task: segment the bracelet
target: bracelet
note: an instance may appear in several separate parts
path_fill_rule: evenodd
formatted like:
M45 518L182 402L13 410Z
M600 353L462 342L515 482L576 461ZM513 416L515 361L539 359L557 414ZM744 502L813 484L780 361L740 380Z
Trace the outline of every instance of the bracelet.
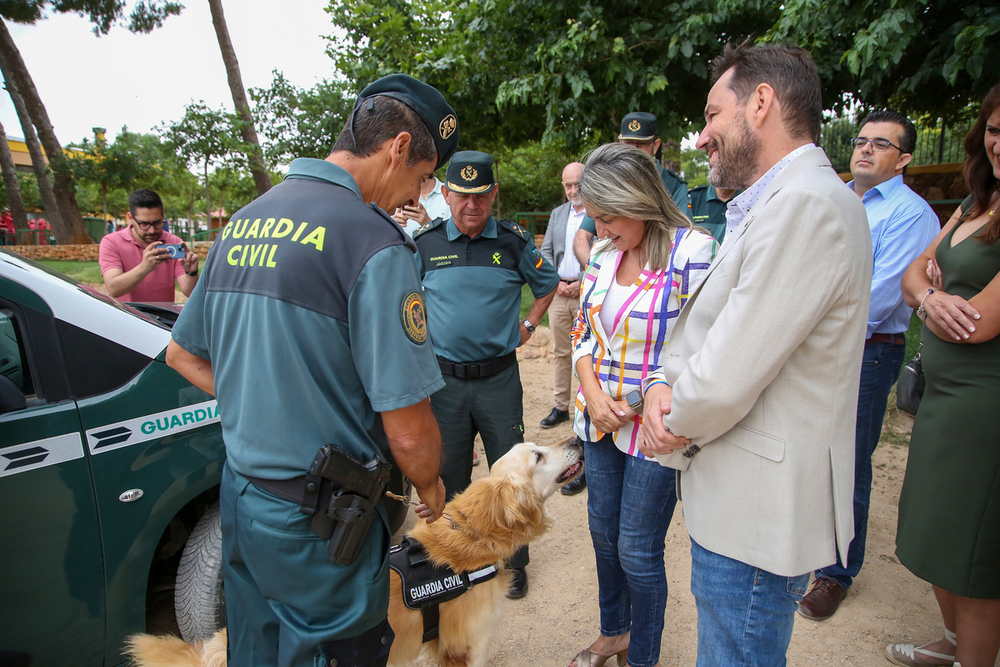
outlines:
M195 277L198 275L199 271L200 270L196 269L192 272L185 272L187 276Z
M929 295L934 293L936 291L932 288L928 288L927 292L924 295L917 309L917 314L919 319L924 320L926 316L926 311L924 306L924 302Z
M653 386L660 383L665 384L669 389L670 385L665 380L659 379L654 379L647 384L643 393L643 396Z

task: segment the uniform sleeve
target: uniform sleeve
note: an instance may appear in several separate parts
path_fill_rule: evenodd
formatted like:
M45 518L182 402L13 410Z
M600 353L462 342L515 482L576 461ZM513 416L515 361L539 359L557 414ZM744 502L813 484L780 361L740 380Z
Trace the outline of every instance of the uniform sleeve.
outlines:
M202 272L202 278L197 282L195 287L185 304L172 330L171 335L174 341L181 347L195 356L211 361L212 357L209 348L209 336L206 327L206 286L209 282L206 273L208 268L207 263Z
M584 230L593 235L596 235L596 224L593 218L586 214L580 226L580 230Z
M688 191L687 186L685 181L678 179L671 194L673 200L684 215L689 219L693 219L693 214L690 197Z
M526 238L527 244L521 254L518 270L524 282L528 284L536 299L546 295L556 288L559 282L559 274L553 265L543 257L530 237Z
M379 251L366 264L359 275L348 299L348 325L354 363L373 409L382 412L409 407L445 386L428 335L425 304L418 270L411 250L399 244Z
M99 265L102 274L112 268L117 268L124 271L124 264L121 256L117 249L113 243L110 235L107 235L101 239L99 250Z

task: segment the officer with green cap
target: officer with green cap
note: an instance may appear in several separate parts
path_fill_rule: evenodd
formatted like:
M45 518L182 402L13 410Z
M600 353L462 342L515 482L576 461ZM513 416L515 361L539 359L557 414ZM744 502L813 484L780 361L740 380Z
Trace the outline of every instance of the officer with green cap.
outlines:
M365 87L327 159L295 159L283 182L233 215L210 251L199 281L173 331L166 361L197 386L217 396L228 455L220 491L223 555L230 664L293 667L328 665L385 666L394 634L386 621L389 592L388 549L391 537L384 502L382 491L390 452L398 468L411 479L422 501L416 513L430 522L442 514L445 489L439 477L440 437L428 397L444 385L428 336L420 277L414 258L415 244L386 213L419 196L421 182L449 159L459 141L456 115L437 90L409 76L396 73Z
M655 158L661 147L656 116L647 112L632 112L625 115L620 126L619 142L642 150ZM691 218L690 201L686 181L673 170L665 168L658 162L661 177L668 193L683 214ZM589 260L590 247L596 234L596 225L591 217L586 216L574 240L574 251L582 265L586 266Z
M451 217L430 222L414 234L427 306L428 330L446 386L431 397L431 406L442 432L442 478L449 498L465 489L471 481L473 446L477 433L481 435L490 467L515 444L524 440L522 390L515 350L531 336L553 298L559 279L556 269L544 259L527 231L509 220L496 220L491 214L498 187L494 177L492 156L476 151L456 152L448 167L443 192L450 209ZM523 547L509 562L515 576L508 597L523 597L527 590L528 549ZM529 286L536 300L523 321L519 317L522 285Z

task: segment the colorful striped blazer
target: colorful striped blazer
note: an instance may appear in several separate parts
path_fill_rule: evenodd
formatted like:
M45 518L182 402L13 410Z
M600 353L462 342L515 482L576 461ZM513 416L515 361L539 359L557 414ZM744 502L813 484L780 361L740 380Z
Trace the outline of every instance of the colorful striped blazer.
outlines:
M648 373L662 365L661 357L668 342L672 326L688 297L704 279L719 246L711 236L695 229L677 227L668 267L653 272L646 266L635 283L631 294L614 318L614 332L606 332L599 314L604 298L620 264L622 254L616 249L598 241L582 281L581 304L576 325L572 332L574 371L579 358L592 355L595 373L606 393L616 400L623 400L630 391L638 389ZM586 441L598 441L604 436L593 427L587 412L583 391L577 391L574 432ZM637 446L641 416L637 416L613 435L616 446L629 455L644 458Z

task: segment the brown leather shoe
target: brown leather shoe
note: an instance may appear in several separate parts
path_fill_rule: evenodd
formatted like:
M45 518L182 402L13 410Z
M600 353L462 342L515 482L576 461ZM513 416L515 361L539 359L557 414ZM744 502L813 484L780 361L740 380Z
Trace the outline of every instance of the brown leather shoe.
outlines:
M826 577L820 577L815 580L811 589L804 597L798 608L798 613L809 620L818 621L823 621L834 615L847 594L847 590L843 588L834 579Z

